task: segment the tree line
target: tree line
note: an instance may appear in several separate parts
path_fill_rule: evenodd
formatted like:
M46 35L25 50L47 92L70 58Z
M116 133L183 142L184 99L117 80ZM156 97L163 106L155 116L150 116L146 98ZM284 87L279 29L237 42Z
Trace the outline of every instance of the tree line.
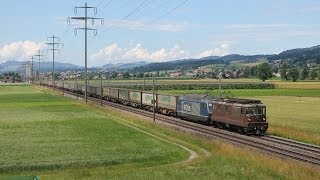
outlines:
M0 74L0 81L7 83L22 82L22 78L18 73L12 72L5 72L7 73Z

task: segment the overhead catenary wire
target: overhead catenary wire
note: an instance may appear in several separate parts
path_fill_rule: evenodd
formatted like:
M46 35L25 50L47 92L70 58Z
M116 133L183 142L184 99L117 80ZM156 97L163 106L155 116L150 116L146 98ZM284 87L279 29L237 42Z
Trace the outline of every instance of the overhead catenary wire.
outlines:
M145 0L143 1L135 8L129 13L127 15L120 19L120 22L122 22L137 12L141 7L145 5L145 3L149 1L150 0ZM118 25L112 25L110 26L106 29L100 32L102 33L107 31L117 26ZM151 0L152 3L153 0Z
M162 18L168 15L183 5L189 1L190 0L184 0L184 1L172 9L170 10L166 13L153 20L151 23L152 24Z
M109 0L105 6L103 6L99 12L99 13L103 12L103 10L109 6L112 2L114 0Z

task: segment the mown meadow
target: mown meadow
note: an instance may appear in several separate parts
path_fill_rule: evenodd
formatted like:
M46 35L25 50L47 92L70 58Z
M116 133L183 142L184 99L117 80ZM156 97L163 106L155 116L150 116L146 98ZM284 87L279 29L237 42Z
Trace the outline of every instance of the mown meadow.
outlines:
M0 179L15 176L38 176L44 179L193 179L320 179L320 173L319 168L289 160L282 160L276 157L216 141L212 141L174 130L146 120L139 116L122 112L118 110L102 107L90 103L86 104L79 100L68 99L53 91L32 86L0 86ZM196 156L189 161L190 154L192 150Z

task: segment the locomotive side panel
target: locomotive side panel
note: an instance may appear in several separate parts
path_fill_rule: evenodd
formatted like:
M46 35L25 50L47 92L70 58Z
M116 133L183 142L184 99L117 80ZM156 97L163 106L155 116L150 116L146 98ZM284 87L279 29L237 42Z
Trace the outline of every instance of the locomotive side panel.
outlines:
M205 102L198 102L183 100L178 100L177 115L185 119L193 121L197 121L208 122L210 119L210 114L207 107L207 103Z
M234 125L242 127L245 127L245 124L243 114L240 113L243 113L242 107L231 105L224 103L213 103L213 111L212 120L218 122Z

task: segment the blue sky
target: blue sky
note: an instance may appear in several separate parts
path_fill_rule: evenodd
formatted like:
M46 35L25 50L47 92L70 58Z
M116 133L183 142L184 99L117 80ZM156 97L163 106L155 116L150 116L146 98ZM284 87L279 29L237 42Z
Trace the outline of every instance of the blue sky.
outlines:
M104 25L100 25L97 21L93 28L98 28L98 36L94 37L93 32L89 32L89 66L97 66L109 63L121 63L141 60L153 62L173 60L183 58L195 58L213 55L240 54L265 54L278 53L284 50L295 48L312 46L320 44L320 2L316 0L243 0L239 1L229 0L189 0L180 7L168 14L173 9L186 0L87 0L89 6L98 6L98 14L94 15L92 10L89 14L96 17L104 17ZM73 10L74 6L84 6L84 0L31 0L25 1L17 0L3 1L0 19L2 23L0 45L0 63L9 60L29 60L34 53L40 48L46 54L46 60L51 61L51 54L47 51L48 47L44 46L48 36L57 35L61 37L63 45L56 61L73 63L79 65L84 65L84 43L83 32L79 31L75 37L73 28L83 26L73 20L69 26L67 22L67 17L72 16L83 16L82 9L75 15ZM133 12L129 17L123 18Z

